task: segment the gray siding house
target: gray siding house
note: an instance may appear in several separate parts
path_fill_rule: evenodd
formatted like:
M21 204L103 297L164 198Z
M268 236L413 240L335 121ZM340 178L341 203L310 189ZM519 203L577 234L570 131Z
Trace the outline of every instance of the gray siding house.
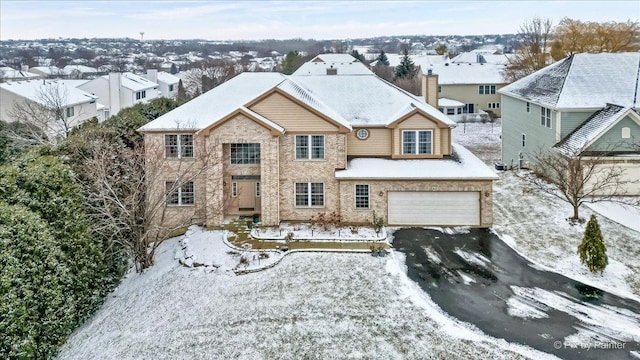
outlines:
M509 167L526 167L533 153L543 149L553 149L571 156L605 156L607 163L615 162L625 169L625 176L635 183L627 186L625 193L640 196L640 117L638 113L640 101L639 81L640 65L640 53L609 53L591 54L583 53L570 56L499 90L502 104L502 161Z

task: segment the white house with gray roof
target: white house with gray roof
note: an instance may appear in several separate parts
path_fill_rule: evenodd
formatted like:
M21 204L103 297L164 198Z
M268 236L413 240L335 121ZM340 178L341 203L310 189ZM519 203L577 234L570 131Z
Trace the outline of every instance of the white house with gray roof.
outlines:
M100 104L104 105L105 119L117 114L122 109L133 106L139 103L146 103L160 96L158 90L159 85L155 82L149 80L145 77L128 72L124 73L113 73L95 78L79 86L80 89L97 96L99 99Z
M544 149L551 148L571 156L581 155L585 156L592 155L605 156L607 161L616 162L624 169L628 180L634 182L624 189L624 193L640 195L640 116L638 112L640 101L640 53L607 53L593 54L585 53L570 56L507 86L501 90L503 108L502 131L502 160L509 166L526 166L532 153Z

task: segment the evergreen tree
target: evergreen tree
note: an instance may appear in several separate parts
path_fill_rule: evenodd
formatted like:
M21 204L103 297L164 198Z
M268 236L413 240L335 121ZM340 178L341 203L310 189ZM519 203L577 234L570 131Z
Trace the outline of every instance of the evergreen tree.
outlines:
M376 65L379 66L383 65L385 66L389 66L390 64L388 59L383 49L380 53L379 56L375 59L378 61Z
M588 222L582 242L578 247L578 253L580 256L581 262L586 265L591 272L602 272L608 264L608 258L606 254L606 249L601 231L595 215L591 215L590 219Z
M404 48L403 52L403 56L399 65L396 67L394 75L396 79L409 79L414 77L416 72L415 66L413 62L410 58L408 54L408 50Z
M283 74L290 75L302 65L302 59L297 51L290 51L285 57L281 65L281 71Z
M357 59L362 63L365 64L366 61L364 55L359 53L357 50L353 50L351 53L352 56Z
M178 86L177 95L177 102L180 104L185 103L187 99L186 88L185 90L182 80L182 78L179 82Z
M170 73L173 75L177 74L179 71L179 70L175 63L173 64L172 64L170 69Z

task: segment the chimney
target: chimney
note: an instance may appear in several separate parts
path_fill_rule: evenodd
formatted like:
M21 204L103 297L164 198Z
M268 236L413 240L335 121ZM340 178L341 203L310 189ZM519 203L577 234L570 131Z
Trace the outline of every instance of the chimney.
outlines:
M116 115L120 111L121 107L121 95L122 73L109 73L108 77L109 85L109 111L111 116Z
M422 94L426 102L437 109L438 107L438 96L439 98L438 89L438 75L434 74L432 69L427 69L427 75L423 74L422 83Z
M147 80L151 81L157 84L158 83L157 78L157 70L155 69L148 69L147 72Z

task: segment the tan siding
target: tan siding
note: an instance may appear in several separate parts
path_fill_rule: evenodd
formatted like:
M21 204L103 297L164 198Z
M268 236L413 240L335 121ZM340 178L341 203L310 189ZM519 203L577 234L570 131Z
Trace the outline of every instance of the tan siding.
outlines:
M329 132L338 131L337 127L319 116L292 101L279 93L274 93L259 102L251 106L252 110L284 127L289 132Z
M453 99L468 104L474 104L476 114L480 108L480 110L488 110L488 102L501 102L501 96L497 91L507 84L492 84L496 86L496 94L484 95L479 94L479 84L455 84L453 85L441 84L443 92L439 93L439 97ZM491 109L496 115L501 116L502 103L499 109Z
M451 153L451 140L450 136L451 130L450 128L443 128L445 129L441 129L441 135L442 143L441 150L443 155L450 155Z
M391 129L376 129L368 128L369 133L369 137L364 140L359 139L355 136L358 129L354 129L352 132L348 134L347 142L348 148L347 154L350 156L391 156L391 137L392 133Z

